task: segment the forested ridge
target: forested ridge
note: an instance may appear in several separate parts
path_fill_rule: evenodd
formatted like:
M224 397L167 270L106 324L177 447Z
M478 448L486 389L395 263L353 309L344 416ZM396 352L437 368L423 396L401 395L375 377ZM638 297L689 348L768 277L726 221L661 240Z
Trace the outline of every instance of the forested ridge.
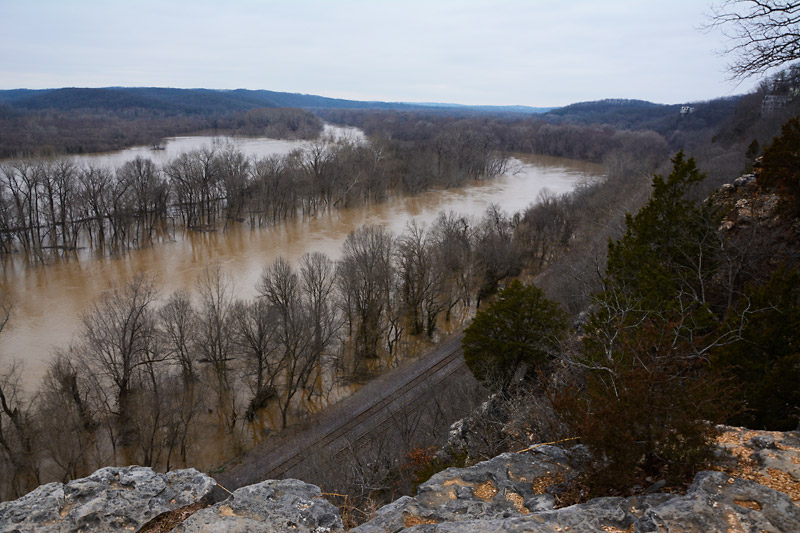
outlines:
M307 111L322 109L383 109L396 110L435 109L439 113L466 115L483 112L533 113L541 110L522 106L509 108L486 106L482 107L422 105L384 102L367 102L262 90L230 90L110 87L106 88L67 88L36 90L21 89L0 91L0 158L41 153L82 153L115 150L135 145L156 143L164 137L207 130L222 131L243 135L258 135L282 138L314 138L321 128Z
M687 103L695 109L691 116L680 115L681 105L665 105L642 101L613 99L575 104L556 109L519 106L467 106L448 104L422 104L355 101L273 91L111 87L107 88L68 88L37 90L20 89L0 91L0 158L37 153L82 153L113 150L135 145L156 143L163 137L206 130L225 131L247 135L268 135L284 138L310 138L320 131L311 123L302 129L297 126L297 120L311 121L299 111L276 114L265 124L253 123L253 110L260 110L261 115L268 115L267 109L300 109L313 112L334 122L354 124L365 119L359 111L390 111L411 113L415 116L452 117L456 118L501 117L506 122L545 124L599 125L624 130L652 130L667 138L675 131L695 131L715 127L737 104L741 97L722 98L706 102ZM346 118L355 110L354 118Z

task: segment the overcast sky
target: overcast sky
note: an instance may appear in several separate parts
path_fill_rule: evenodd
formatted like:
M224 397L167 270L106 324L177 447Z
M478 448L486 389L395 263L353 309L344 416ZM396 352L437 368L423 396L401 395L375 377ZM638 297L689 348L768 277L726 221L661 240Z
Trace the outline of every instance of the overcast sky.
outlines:
M0 89L25 88L135 86L230 89L266 89L362 100L508 105L551 106L607 98L635 98L664 103L695 101L749 91L755 80L737 85L727 80L726 59L716 54L725 45L721 34L698 31L710 9L706 0L344 0L126 0L0 0Z

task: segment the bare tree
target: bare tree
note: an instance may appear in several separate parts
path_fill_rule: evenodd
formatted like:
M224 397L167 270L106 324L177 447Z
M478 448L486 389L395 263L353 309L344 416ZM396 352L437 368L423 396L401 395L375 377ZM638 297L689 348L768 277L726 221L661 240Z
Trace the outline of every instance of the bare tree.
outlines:
M242 370L246 382L252 393L245 415L249 422L253 420L258 410L266 406L268 401L276 396L275 382L282 368L282 362L278 348L278 331L275 327L277 312L264 298L258 298L251 303L240 301L235 302L231 311L231 319L234 336L234 343L242 361Z
M281 348L283 369L278 394L278 400L283 428L287 427L289 410L293 399L298 392L306 387L319 362L311 348L313 340L313 334L308 315L303 305L299 278L293 267L284 258L278 258L264 270L259 286L259 293L275 311L277 317L276 324L277 334Z
M538 194L536 203L530 206L524 211L519 224L515 229L514 236L516 243L522 246L530 267L536 272L541 271L558 253L561 249L565 248L572 236L574 223L569 213L566 199L558 197L545 188Z
M293 217L297 210L298 197L297 184L292 173L289 168L288 158L273 156L257 160L250 168L251 179L250 208L250 218L252 224L257 220L258 224L271 223L276 223L284 219Z
M441 296L444 307L446 320L450 319L453 309L461 303L466 307L470 306L474 284L475 256L475 223L466 217L450 212L439 214L431 230L434 246L437 269L443 285L443 291Z
M197 281L197 286L200 297L198 346L202 362L208 364L212 374L212 386L217 394L217 405L222 422L233 432L237 418L236 397L232 382L231 370L233 337L230 328L230 313L232 304L231 285L229 278L223 273L220 266L217 264L206 268Z
M18 497L40 483L40 471L34 427L29 408L23 401L20 388L22 365L17 361L0 371L0 469L5 470L3 482L0 487L6 492L5 496Z
M384 321L387 308L392 276L392 257L394 244L392 234L382 226L367 226L350 233L343 246L343 255L337 269L339 290L344 303L351 333L354 337L355 353L358 360L378 356L378 350L384 329Z
M180 366L185 387L194 382L196 378L195 364L197 357L198 316L196 310L193 308L188 291L178 290L173 293L158 311L159 325L159 332L162 339L162 343L167 355L172 357Z
M521 267L521 259L519 251L514 242L513 236L515 221L502 211L498 205L493 204L488 207L479 227L476 245L476 274L478 286L477 305L479 307L482 300L496 291L500 282L504 279L518 275Z
M711 21L705 26L709 29L719 27L730 42L724 53L735 56L729 68L734 78L743 79L763 74L769 71L800 59L800 2L784 0L727 0L712 7Z
M300 261L300 271L302 296L312 334L309 357L316 362L316 368L321 369L324 364L325 355L329 352L342 325L342 321L334 301L335 282L336 280L334 263L324 254L320 252L315 252L301 256Z
M136 222L136 226L133 238L136 244L145 244L152 241L157 223L166 217L169 187L161 172L151 160L136 156L134 160L126 162L117 171L117 180L127 182L130 187L130 195L131 209Z
M20 393L21 364L15 361L11 365L0 370L0 473L2 473L0 484L1 496L17 497L39 484L40 476L34 429L30 411L24 403ZM0 292L0 333L9 320L12 305L4 294Z
M416 335L424 333L430 338L434 333L437 318L444 306L442 302L443 282L442 273L437 270L436 258L430 233L426 228L412 221L398 240L396 253L398 274L400 279L402 301L405 313L411 323L412 333Z
M226 226L231 222L239 219L243 210L247 189L250 163L243 153L232 146L226 146L217 157L217 165L220 171L222 184L225 196L226 212Z
M43 447L60 471L62 482L88 474L98 459L94 449L98 442L95 432L97 427L95 407L91 399L91 393L88 383L79 366L74 363L74 353L70 350L56 352L51 362L39 392L36 411L41 427Z
M157 294L153 279L140 274L124 285L113 287L105 292L83 317L83 341L79 347L80 356L108 388L114 403L111 407L109 429L116 432L122 444L129 444L135 436L131 430L132 395L139 384L138 372L146 365L153 365L155 357L161 356L154 354L155 334L155 324L152 307Z
M77 232L73 227L75 215L73 202L76 194L76 188L77 168L75 163L68 159L59 159L45 164L42 175L42 181L46 203L45 214L46 223L50 229L50 244L54 247L60 246L65 250L75 248L77 243Z

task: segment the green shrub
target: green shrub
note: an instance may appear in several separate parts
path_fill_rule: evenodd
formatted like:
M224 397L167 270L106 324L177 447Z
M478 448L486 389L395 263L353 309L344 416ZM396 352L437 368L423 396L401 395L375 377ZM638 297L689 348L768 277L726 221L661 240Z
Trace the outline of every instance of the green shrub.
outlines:
M775 190L782 194L785 206L790 213L797 214L800 210L800 121L797 117L788 121L783 125L781 135L775 138L771 144L764 150L762 169L758 178L758 183L763 187Z
M716 349L712 359L715 369L732 374L738 384L742 411L729 419L730 423L754 428L785 431L796 429L800 420L800 270L780 267L763 286L750 288L738 307L729 315L727 327L733 329L742 325L740 341Z

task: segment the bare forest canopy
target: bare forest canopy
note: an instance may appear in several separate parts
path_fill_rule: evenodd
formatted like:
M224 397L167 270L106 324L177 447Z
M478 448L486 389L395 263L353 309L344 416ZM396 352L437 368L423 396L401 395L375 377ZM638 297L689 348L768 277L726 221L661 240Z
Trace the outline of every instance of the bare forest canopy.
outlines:
M151 88L69 88L38 90L23 89L0 91L0 157L41 154L82 153L115 150L134 145L158 144L164 137L203 131L223 131L235 134L307 139L316 137L322 129L317 115L328 121L363 127L368 134L390 128L393 122L450 120L495 121L507 132L522 129L527 133L545 126L588 126L618 130L651 131L663 137L673 150L686 148L712 130L718 130L737 113L742 114L743 103L751 102L758 114L763 96L782 89L764 84L752 95L726 97L703 102L667 105L637 100L611 99L578 103L560 108L537 108L522 106L469 106L452 104L368 102L272 91ZM585 153L578 149L562 150L557 155L599 161L603 153ZM500 144L510 150L532 151L529 147L514 142ZM424 130L412 133L418 141L425 136ZM565 135L574 138L575 132L564 129ZM408 140L408 131L402 134Z
M521 113L537 113L549 108L530 108L523 106L479 106L474 108L449 104L414 104L354 101L309 95L260 90L236 90L228 91L203 89L143 88L67 88L40 90L23 89L0 91L0 158L35 153L82 153L115 150L138 144L152 144L164 137L203 130L224 130L243 135L259 135L280 138L314 138L322 130L319 121L306 111L318 109L392 109L396 110L437 109L441 112L467 114L478 112Z
M756 94L721 98L703 102L695 102L678 105L666 105L638 100L611 99L573 104L533 116L518 114L486 114L469 118L483 123L493 130L498 138L509 140L503 146L511 150L530 151L531 135L540 131L554 133L559 125L569 138L584 137L588 129L577 129L590 127L599 135L610 138L619 130L655 133L667 140L671 149L685 148L700 137L714 135L744 107L754 107L756 119L767 88L761 88ZM406 140L426 138L426 122L438 120L460 120L465 117L453 116L445 118L437 110L419 111L403 111L326 109L316 111L318 115L330 122L360 127L369 135L379 133L398 135ZM572 146L570 150L562 150L564 157L600 161L603 151L586 152ZM578 144L586 144L582 138Z
M0 163L0 255L21 251L33 260L45 262L54 255L70 255L80 247L117 252L151 245L180 226L188 230L215 230L243 221L254 227L276 224L298 216L311 216L334 209L379 202L393 194L417 194L429 189L456 187L482 179L490 179L505 172L508 161L492 137L465 124L443 123L436 125L438 142L399 142L383 139L367 142L318 140L286 155L252 160L233 147L209 148L184 153L160 167L141 156L114 169L93 165L79 165L69 158L26 158Z
M54 253L66 253L82 246L118 251L151 244L170 220L190 229L213 229L241 220L257 226L336 207L351 207L381 200L390 194L416 194L434 187L452 187L502 173L508 153L523 152L604 163L608 175L649 175L673 152L682 148L695 155L709 175L706 186L710 190L747 166L747 148L765 146L778 132L776 126L797 111L799 100L762 115L764 96L792 89L780 75L766 81L752 94L700 103L686 109L633 100L610 100L577 104L543 115L454 114L433 110L316 109L316 115L297 109L263 107L212 118L190 113L220 109L223 96L229 107L273 103L253 96L277 94L264 91L223 91L155 89L4 91L0 96L20 108L43 109L58 105L70 111L29 111L64 121L63 128L42 126L37 119L17 132L31 134L31 142L39 143L35 135L58 135L62 144L72 142L66 133L90 134L102 145L124 143L148 130L136 131L135 126L208 125L250 135L315 137L321 126L321 119L362 128L370 141L362 143L316 141L310 149L284 157L250 161L240 152L228 150L195 151L158 168L148 160L131 161L119 169L81 168L68 161L36 156L0 164L0 254L20 250L39 261ZM624 121L630 128L584 123L593 120ZM91 102L109 116L79 110ZM153 104L138 117L129 106ZM184 95L182 103L168 112L177 95Z

